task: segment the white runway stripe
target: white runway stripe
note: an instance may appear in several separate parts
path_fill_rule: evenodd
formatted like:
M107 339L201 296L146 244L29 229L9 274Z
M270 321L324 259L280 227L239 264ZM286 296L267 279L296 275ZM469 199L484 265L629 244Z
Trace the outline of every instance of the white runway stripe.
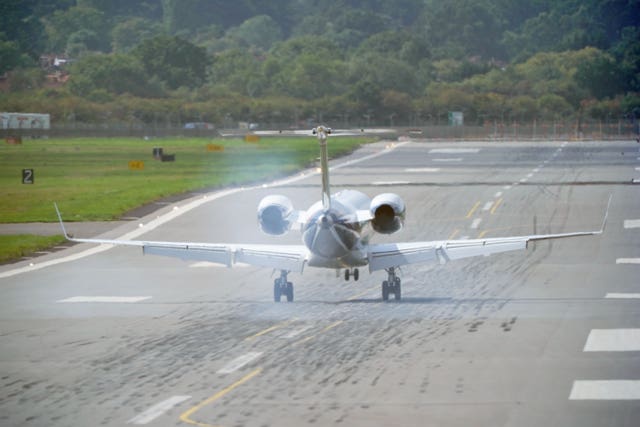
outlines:
M429 154L454 154L469 153L473 154L477 153L481 150L479 149L467 148L441 148L437 149L433 149L429 150Z
M264 353L260 352L249 352L233 360L226 365L224 367L217 371L217 373L222 374L227 374L232 373L236 371L246 365L258 358Z
M116 296L78 296L69 298L56 301L59 303L134 303L153 298L150 296L134 296L130 297Z
M640 264L640 258L618 258L620 259L616 259L616 264Z
M584 352L613 352L636 351L640 351L640 329L595 329L590 332L584 348Z
M477 229L482 220L481 218L477 218L475 219L474 219L471 225L471 229Z
M571 400L636 400L640 399L640 381L636 380L579 380L574 382L569 398Z
M406 167L405 172L414 173L432 173L440 171L440 168L407 168Z
M410 181L376 181L371 183L376 186L382 186L401 185L405 185L410 184Z
M434 158L436 159L432 159L432 161L437 162L459 162L463 160L462 158Z
M640 228L640 219L636 219L632 220L625 220L624 223L624 227L625 229L636 228Z
M167 411L171 409L175 406L184 401L190 398L192 396L174 396L151 407L145 411L133 418L126 422L130 424L142 425L147 424L162 415Z
M483 211L487 211L490 210L494 203L494 201L488 201L490 202L486 202L482 209Z
M605 298L612 299L640 299L640 293L607 293L605 297Z

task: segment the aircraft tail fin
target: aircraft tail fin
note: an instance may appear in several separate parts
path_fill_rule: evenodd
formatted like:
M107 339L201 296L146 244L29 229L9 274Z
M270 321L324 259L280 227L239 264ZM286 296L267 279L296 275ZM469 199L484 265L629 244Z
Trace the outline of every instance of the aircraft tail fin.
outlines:
M331 209L331 200L329 178L328 153L327 140L328 135L331 134L332 129L324 126L318 126L312 130L313 134L316 135L320 144L321 156L320 158L321 162L322 186L322 201L324 210L327 211Z

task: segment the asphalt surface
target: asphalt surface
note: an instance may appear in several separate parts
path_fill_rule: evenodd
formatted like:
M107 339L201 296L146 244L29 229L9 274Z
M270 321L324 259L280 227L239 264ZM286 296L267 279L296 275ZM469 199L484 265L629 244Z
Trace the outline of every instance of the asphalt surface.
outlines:
M81 245L21 264L0 267L0 426L208 426L388 426L637 426L640 413L640 187L632 181L640 177L640 153L636 142L430 143L415 141L331 172L333 190L350 187L371 195L392 191L403 197L409 209L404 230L375 242L473 238L600 229L610 194L612 199L603 235L540 242L523 251L457 261L442 265L427 264L402 268L403 301L382 303L379 286L386 274L362 271L359 282L346 282L330 270L307 269L303 275L289 274L296 287L295 303L273 303L271 271L250 268L229 269L142 255L134 248L106 248ZM279 239L259 234L255 223L255 206L266 193L287 194L298 208L306 208L320 197L319 176L312 174L280 186L204 196L167 206L151 215L108 231L106 237L141 234L145 239L213 242L300 243L296 232ZM383 143L370 145L333 165L383 152Z

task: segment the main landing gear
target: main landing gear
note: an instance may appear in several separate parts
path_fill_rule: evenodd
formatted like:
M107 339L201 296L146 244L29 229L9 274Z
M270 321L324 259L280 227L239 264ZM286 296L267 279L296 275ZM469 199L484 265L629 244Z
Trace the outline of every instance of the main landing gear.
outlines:
M287 279L288 271L282 270L280 277L274 280L274 302L280 302L282 295L285 295L288 302L292 302L294 298L294 293L293 286L292 282L288 282Z
M344 273L344 277L346 281L349 281L352 274L353 276L354 281L358 281L359 277L359 270L356 268L354 268L353 271L349 270L350 269L345 269Z
M383 301L388 301L390 292L394 294L395 300L399 301L401 298L401 282L400 278L396 276L394 267L386 269L388 275L388 279L382 282L382 297Z

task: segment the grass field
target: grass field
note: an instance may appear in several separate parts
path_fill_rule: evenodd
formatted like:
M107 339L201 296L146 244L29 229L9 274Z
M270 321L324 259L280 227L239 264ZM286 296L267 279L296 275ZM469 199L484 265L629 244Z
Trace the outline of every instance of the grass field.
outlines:
M21 235L0 235L0 263L4 263L15 260L41 250L63 243L65 239L63 235L47 236Z
M104 220L118 219L125 212L163 197L192 190L253 182L290 174L314 162L320 153L315 137L296 138L263 138L257 143L247 143L242 140L220 139L162 139L146 140L130 138L52 139L24 140L22 145L0 144L0 223L49 222L56 220L53 203L57 202L68 212L73 212L75 217L65 218L71 221ZM330 156L335 157L351 151L373 139L333 137L330 142ZM162 162L152 159L153 147L162 147L165 154L176 154L176 162ZM34 185L22 184L22 169L34 169ZM144 161L144 170L129 170L129 161ZM223 147L223 151L208 151L208 143Z

